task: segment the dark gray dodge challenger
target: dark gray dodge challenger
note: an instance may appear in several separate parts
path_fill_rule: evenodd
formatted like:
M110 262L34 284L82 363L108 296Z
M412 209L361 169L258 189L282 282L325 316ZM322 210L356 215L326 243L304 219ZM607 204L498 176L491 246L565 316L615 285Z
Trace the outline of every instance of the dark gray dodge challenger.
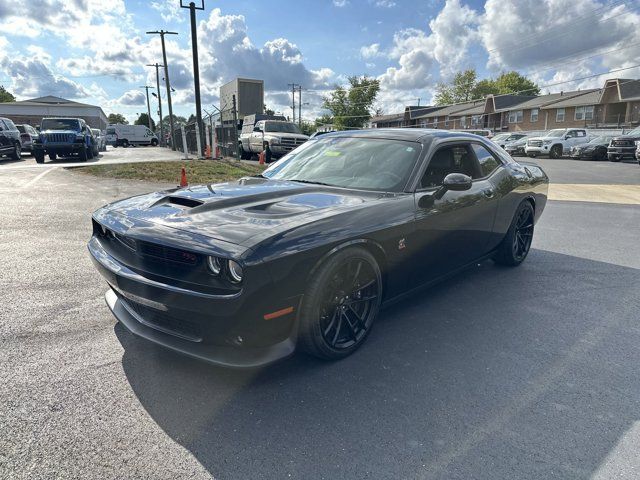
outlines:
M224 366L255 367L289 356L297 347L324 359L338 359L353 353L369 335L382 304L413 292L488 257L500 264L515 266L524 261L530 249L534 229L547 201L548 177L537 165L517 162L494 144L476 135L425 129L375 129L332 133L306 143L267 168L263 174L226 183L197 186L142 195L109 204L93 213L93 235L88 246L95 265L110 286L105 299L116 318L132 333L179 352Z

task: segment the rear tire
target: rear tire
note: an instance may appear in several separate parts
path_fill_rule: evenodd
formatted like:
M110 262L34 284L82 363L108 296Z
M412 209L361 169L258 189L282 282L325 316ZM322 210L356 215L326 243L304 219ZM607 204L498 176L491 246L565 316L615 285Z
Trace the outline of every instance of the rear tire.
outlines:
M128 148L130 144L129 145L128 139L127 141L126 139L122 141L122 147L124 148Z
M372 254L360 247L350 247L338 252L323 263L315 273L305 293L299 314L299 346L308 353L325 360L335 360L343 358L355 352L364 342L372 327L379 310L382 296L382 280L380 268Z
M156 147L158 145L158 141L156 139L152 139L151 142L151 146Z
M496 263L501 265L516 266L521 264L526 258L529 252L531 246L534 230L534 209L531 203L525 200L519 206L512 220L511 224L507 233L497 250L493 258Z
M531 158L536 158L537 155L534 153L528 153L527 156Z
M252 155L251 154L250 152L246 152L243 148L241 144L240 144L239 148L240 152L240 158L243 160L250 160Z

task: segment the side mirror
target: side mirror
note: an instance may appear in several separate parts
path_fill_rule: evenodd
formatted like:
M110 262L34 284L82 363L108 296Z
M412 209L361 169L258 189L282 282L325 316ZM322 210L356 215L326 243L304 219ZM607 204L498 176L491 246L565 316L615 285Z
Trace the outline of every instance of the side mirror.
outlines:
M257 127L254 127L253 131L256 132L262 132L261 128L256 126Z
M564 136L564 139L567 140L570 138L571 138L571 136L567 134L567 135Z
M450 173L444 178L442 186L438 189L434 195L435 198L438 199L442 198L447 191L462 191L469 190L472 185L472 179L470 176L460 173Z

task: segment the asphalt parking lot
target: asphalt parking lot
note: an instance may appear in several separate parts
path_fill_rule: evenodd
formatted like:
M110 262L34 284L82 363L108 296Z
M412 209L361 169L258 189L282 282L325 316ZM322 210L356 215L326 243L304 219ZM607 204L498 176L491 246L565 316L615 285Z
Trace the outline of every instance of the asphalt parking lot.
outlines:
M300 354L265 369L246 371L220 369L174 354L132 336L116 323L104 303L105 284L93 269L86 249L92 210L112 200L170 185L93 178L59 168L17 167L0 162L0 343L0 478L38 479L65 478L199 478L240 479L262 478L389 479L639 478L640 474L640 304L639 205L614 203L609 197L593 202L551 200L536 230L531 255L519 269L499 268L488 261L383 312L366 344L354 355L338 363L324 363ZM640 185L639 165L537 159L555 184Z

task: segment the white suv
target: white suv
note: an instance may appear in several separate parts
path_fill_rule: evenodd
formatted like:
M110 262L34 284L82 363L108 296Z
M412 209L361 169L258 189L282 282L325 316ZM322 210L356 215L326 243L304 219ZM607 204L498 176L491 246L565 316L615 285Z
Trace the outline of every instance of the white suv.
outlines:
M569 154L572 147L589 142L591 138L585 129L571 128L566 129L553 129L540 136L528 138L525 149L525 153L530 157L534 157L543 155L547 155L551 158L559 158L565 154Z

